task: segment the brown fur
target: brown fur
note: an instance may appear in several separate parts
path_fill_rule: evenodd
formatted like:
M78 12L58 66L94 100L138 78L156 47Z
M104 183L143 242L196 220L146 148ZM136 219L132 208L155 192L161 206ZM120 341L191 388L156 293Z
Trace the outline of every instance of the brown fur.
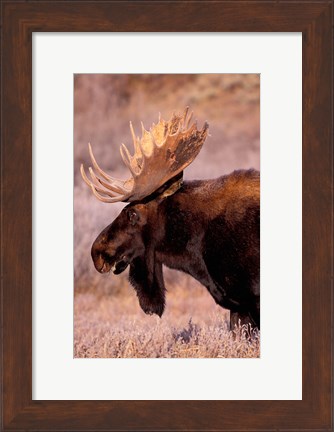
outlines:
M253 170L240 170L217 179L186 182L176 193L164 199L159 196L140 202L129 204L113 222L97 238L92 247L92 256L97 270L103 272L112 269L117 275L130 265L130 281L136 290L141 306L146 313L155 313L161 316L165 306L165 290L162 269L162 265L188 273L201 282L208 290L218 304L231 311L231 324L241 318L241 323L250 322L260 328L260 293L259 288L260 254L260 177L258 172Z

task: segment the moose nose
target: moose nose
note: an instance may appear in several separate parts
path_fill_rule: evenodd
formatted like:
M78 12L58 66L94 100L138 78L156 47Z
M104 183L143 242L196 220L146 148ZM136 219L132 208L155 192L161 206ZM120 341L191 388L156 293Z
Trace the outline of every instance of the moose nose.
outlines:
M97 271L101 273L107 273L109 272L111 268L110 264L103 259L100 254L100 256L96 259L92 261L94 261L94 265Z
M104 261L102 268L98 271L100 271L100 273L104 273L108 272L108 266Z
M93 245L91 252L92 259L95 267L98 272L104 273L106 269L106 264L105 260L102 255Z
M97 271L102 272L105 266L105 262L100 254L96 256L96 255L92 257L94 258L93 259L94 265Z

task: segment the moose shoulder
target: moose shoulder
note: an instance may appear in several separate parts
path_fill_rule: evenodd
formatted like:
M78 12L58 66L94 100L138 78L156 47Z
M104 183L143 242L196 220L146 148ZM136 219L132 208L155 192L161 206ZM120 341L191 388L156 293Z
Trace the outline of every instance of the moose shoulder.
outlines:
M91 252L95 268L102 273L111 271L115 274L121 273L129 266L129 279L137 293L141 308L148 314L162 315L165 307L165 290L162 265L188 273L207 288L217 304L231 311L231 328L240 320L242 324L249 323L260 328L260 292L259 288L260 234L260 174L254 170L240 170L213 180L200 180L181 183L182 171L173 170L173 175L161 182L163 191L157 186L144 197L132 200L112 223L104 229L93 243ZM101 187L107 184L94 176L89 184L96 196L100 199L106 201L106 195L114 201L114 195L107 194ZM186 123L187 109L183 117L173 117L171 121L176 123L178 127ZM206 126L195 139L202 145L206 136ZM165 123L164 127L168 132L168 128L175 133L170 123ZM122 190L118 183L112 182L112 188ZM105 175L92 157L95 168ZM84 181L89 182L83 173Z

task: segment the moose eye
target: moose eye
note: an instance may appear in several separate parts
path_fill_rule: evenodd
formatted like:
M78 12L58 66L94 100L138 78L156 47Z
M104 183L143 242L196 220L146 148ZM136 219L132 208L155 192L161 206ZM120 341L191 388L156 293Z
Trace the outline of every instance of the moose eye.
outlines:
M129 209L127 213L129 221L130 221L131 225L135 225L139 218L139 216L137 212L133 209Z

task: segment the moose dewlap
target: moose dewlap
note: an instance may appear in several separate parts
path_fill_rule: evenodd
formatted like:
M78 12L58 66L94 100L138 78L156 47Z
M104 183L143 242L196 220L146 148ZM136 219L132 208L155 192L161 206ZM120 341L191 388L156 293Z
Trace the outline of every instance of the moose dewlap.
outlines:
M199 131L187 108L182 115L173 115L169 121L161 120L148 131L142 126L142 138L137 137L130 122L134 148L133 157L123 143L120 150L123 160L132 175L125 181L111 177L100 168L95 159L90 144L89 150L94 170L89 168L90 180L81 165L82 177L97 198L106 203L121 201L129 203L114 221L104 229L93 243L91 253L95 268L102 273L111 271L115 274L120 274L129 266L129 279L136 291L141 308L147 313L162 316L165 306L165 290L162 265L188 273L206 287L216 302L231 312L231 328L240 320L242 324L250 323L260 329L260 292L259 283L260 261L260 173L254 170L239 170L212 180L198 180L183 182L183 171L197 156L208 134L208 123Z

